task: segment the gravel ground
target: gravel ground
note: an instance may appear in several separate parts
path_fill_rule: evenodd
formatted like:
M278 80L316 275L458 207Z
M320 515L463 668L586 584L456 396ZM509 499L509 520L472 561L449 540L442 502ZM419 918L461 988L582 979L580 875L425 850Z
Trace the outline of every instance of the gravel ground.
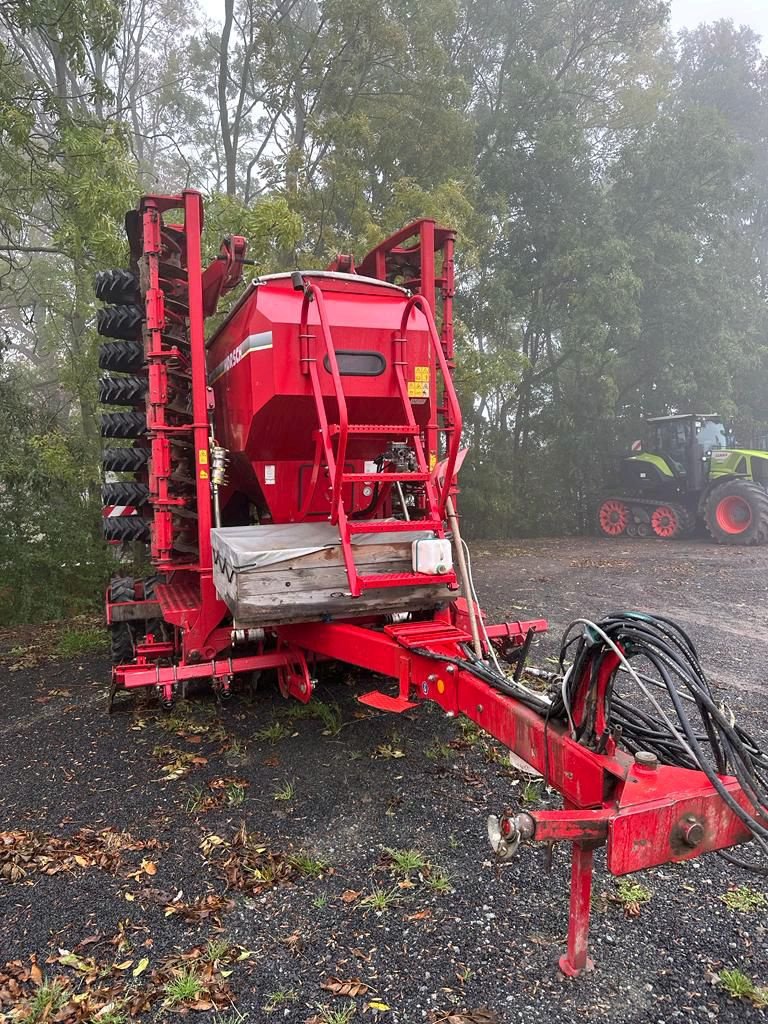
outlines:
M228 948L219 981L238 1010L194 1012L195 1020L342 1024L349 1020L495 1022L577 1021L650 1022L761 1020L765 1012L748 999L734 999L715 982L722 968L737 968L760 986L768 985L768 905L747 913L732 910L719 898L736 886L748 886L758 903L768 884L714 857L637 876L651 898L628 917L613 879L598 868L591 944L597 970L575 982L556 971L567 924L568 857L563 847L547 873L542 850L529 848L498 873L484 839L486 814L535 795L510 769L497 746L429 708L399 718L372 712L354 701L372 682L356 674L325 669L316 695L331 704L331 716L299 718L268 684L220 709L203 693L165 715L150 704L123 697L115 715L106 716L107 660L100 652L50 658L50 648L73 639L24 629L0 634L0 663L5 711L0 729L0 829L39 836L43 851L16 880L0 879L0 963L18 960L17 975L35 958L46 979L60 974L80 994L121 961L135 992L160 985L181 954L201 966L210 938ZM540 661L555 650L559 633L571 618L629 608L669 614L692 634L711 678L755 736L768 742L768 695L764 679L768 549L730 551L703 543L544 541L474 545L474 570L481 599L495 618L549 617L553 632L532 655ZM174 1020L176 1009L163 992L141 1020ZM118 862L89 851L83 828L97 846L122 835ZM400 872L385 849L420 851L422 864ZM330 979L361 982L346 998L320 987ZM56 1020L55 1015L34 1017L6 1002L7 1019ZM62 967L62 948L97 964L90 972L77 959ZM69 854L53 848L71 838ZM118 1014L92 1018L117 1024Z

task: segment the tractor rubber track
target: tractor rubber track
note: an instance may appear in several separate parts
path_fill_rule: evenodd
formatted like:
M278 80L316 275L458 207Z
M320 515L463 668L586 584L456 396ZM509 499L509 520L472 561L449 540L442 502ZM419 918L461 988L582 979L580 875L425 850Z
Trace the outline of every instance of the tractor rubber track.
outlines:
M148 503L149 499L149 489L147 485L133 481L121 481L102 485L102 502L104 506L131 506L139 508Z
M688 535L695 526L695 520L688 508L680 503L676 502L645 498L637 498L620 495L610 495L601 499L601 503L612 500L624 503L629 508L633 521L619 537L652 537L656 536L651 525L651 516L657 508L665 507L669 508L675 512L681 524L681 529L674 539L679 539Z
M111 305L97 311L97 331L102 336L125 340L140 339L144 312L141 307L135 304Z
M99 402L106 405L139 406L144 404L148 385L146 378L134 375L115 377L107 375L101 378L99 382Z
M103 532L105 540L115 542L150 542L150 531L149 522L138 516L115 516L103 518Z
M121 304L136 304L140 299L139 282L136 274L129 269L110 269L98 272L95 276L94 288L97 299L106 303Z
M150 456L150 449L143 447L113 447L103 449L102 462L104 471L113 472L137 473L146 469L148 465Z
M146 413L137 411L128 412L111 412L102 414L101 431L101 436L109 438L135 438L143 436L147 431Z
M145 356L143 342L137 338L127 340L118 340L102 344L99 353L99 367L104 370L128 373L135 373L145 367Z

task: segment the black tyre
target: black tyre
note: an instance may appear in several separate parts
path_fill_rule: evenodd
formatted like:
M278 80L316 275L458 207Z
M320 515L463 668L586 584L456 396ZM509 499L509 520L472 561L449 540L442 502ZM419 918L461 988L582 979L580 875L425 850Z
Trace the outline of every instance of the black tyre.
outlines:
M137 447L121 447L117 448L104 448L102 455L102 464L105 471L113 472L136 473L146 469L149 461L150 453L149 448Z
M136 411L129 412L111 412L102 414L101 431L102 437L115 438L135 438L143 436L147 431L146 417L145 413Z
M116 377L106 375L99 380L99 401L105 405L140 406L144 404L147 388L147 378L133 375Z
M758 545L768 542L768 492L755 483L747 480L734 479L717 486L707 497L704 510L707 530L718 543L733 545Z
M134 662L134 638L130 624L126 622L111 623L110 630L111 652L111 661L114 666Z
M105 484L102 488L102 502L104 506L125 505L140 508L148 502L149 496L149 489L147 485L131 481L121 481Z
M104 537L109 542L143 542L148 543L150 539L150 529L148 521L137 515L135 516L124 516L106 517L102 520Z
M104 370L128 373L135 373L141 370L145 364L145 357L143 343L139 340L134 339L109 342L102 344L99 353L99 367Z
M133 601L135 598L135 580L131 577L116 577L110 581L110 600L112 603Z
M143 316L143 311L140 306L133 304L107 306L97 311L97 331L102 336L126 340L140 339Z
M94 289L97 298L105 303L134 304L140 300L139 285L137 277L133 272L127 269L111 269L98 272L95 276Z

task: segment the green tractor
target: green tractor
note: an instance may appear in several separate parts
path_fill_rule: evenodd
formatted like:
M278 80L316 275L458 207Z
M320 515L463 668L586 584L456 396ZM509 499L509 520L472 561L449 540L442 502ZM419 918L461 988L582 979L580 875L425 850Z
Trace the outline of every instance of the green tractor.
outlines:
M653 431L652 448L635 442L632 455L622 461L622 481L620 494L602 499L598 511L599 532L609 537L635 536L674 539L692 532L698 522L703 521L715 542L736 545L754 545L768 542L768 452L729 447L728 433L721 419L714 415L687 414L658 417L647 420Z

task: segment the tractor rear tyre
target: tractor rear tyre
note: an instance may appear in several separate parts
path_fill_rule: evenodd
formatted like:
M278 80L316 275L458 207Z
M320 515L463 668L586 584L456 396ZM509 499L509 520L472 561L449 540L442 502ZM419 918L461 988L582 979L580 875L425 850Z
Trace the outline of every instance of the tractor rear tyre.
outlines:
M129 602L135 600L135 580L131 577L115 577L110 582L110 603L118 603Z
M715 488L708 496L705 507L705 519L707 528L713 539L719 543L744 546L768 543L768 492L758 485L748 480L733 479Z
M598 508L597 519L599 531L605 536L616 538L623 535L632 521L630 508L626 503L618 499L605 499Z

